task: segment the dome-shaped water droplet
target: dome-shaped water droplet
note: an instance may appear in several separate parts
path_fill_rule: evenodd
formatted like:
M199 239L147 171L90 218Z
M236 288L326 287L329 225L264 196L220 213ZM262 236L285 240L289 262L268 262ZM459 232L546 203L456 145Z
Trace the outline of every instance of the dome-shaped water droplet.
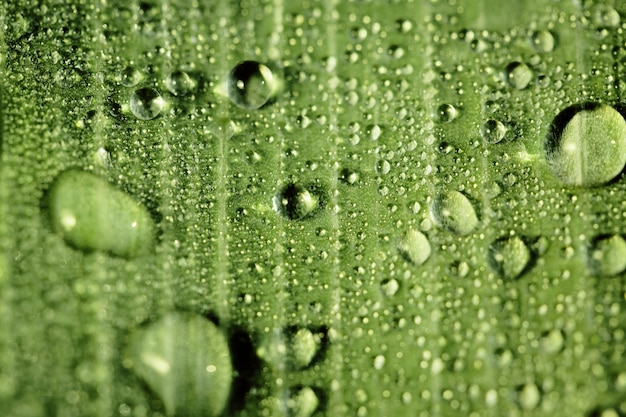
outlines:
M136 68L132 66L128 66L121 71L119 79L121 84L126 87L133 87L137 85L142 79L142 75Z
M225 336L213 323L201 316L179 313L169 313L157 321L140 330L132 336L132 348L133 370L162 400L168 415L177 416L195 416L216 417L222 413L229 397L233 376L230 351Z
M488 119L483 125L481 129L481 135L486 142L493 144L500 142L505 136L506 132L506 128L502 122L492 119Z
M506 82L512 87L518 90L522 90L528 86L533 77L533 72L526 64L519 62L511 62L505 69L504 73Z
M449 191L437 195L433 201L431 208L432 217L438 225L453 233L461 235L466 235L472 232L476 227L478 223L478 219L473 205L465 195L457 191Z
M278 187L278 189L273 198L273 207L276 212L283 217L289 220L295 220L300 219L310 214L319 205L319 199L307 189L300 185L291 183Z
M592 13L592 19L593 23L596 27L605 29L612 28L617 28L620 24L621 19L618 11L609 5L598 5L593 8Z
M626 162L626 122L620 113L610 106L594 103L585 103L566 108L555 117L548 130L545 145L546 159L550 168L557 178L567 185L591 187L607 183L617 176L623 169Z
M88 252L95 251L103 251L119 256L129 258L149 253L153 245L154 231L153 222L147 210L128 195L89 172L70 170L62 173L57 177L50 190L47 203L53 228L60 233L69 245Z
M550 31L546 30L537 30L532 33L531 38L531 42L533 46L538 52L544 53L553 52L555 45L555 37Z
M145 87L136 90L130 97L130 110L139 120L151 120L158 116L165 107L165 102L158 91L152 88Z
M541 393L537 385L533 383L529 383L521 387L518 393L518 401L521 408L526 411L530 411L535 409L539 404L541 400Z
M492 266L500 276L506 279L513 279L518 277L522 273L529 263L531 256L531 252L523 240L516 236L496 240L491 245L489 249L489 259Z
M453 121L457 116L457 110L453 105L449 104L443 104L438 107L437 112L437 116L439 121L443 123L448 123Z
M176 96L184 96L188 94L192 91L196 84L195 80L192 79L186 72L179 70L169 73L165 80L165 85L167 89L171 93Z
M430 257L431 251L430 243L424 234L411 228L401 239L398 245L398 248L401 254L409 261L418 266L423 264Z
M289 417L311 417L318 407L320 402L318 396L312 388L308 387L303 387L298 390L287 400L286 404Z
M601 237L595 240L590 249L588 258L590 268L595 275L608 276L617 275L626 270L626 241L619 235L612 235L614 236Z
M228 77L227 84L227 89L228 95L232 102L239 107L246 109L257 109L265 105L271 99L277 88L278 83L269 67L256 61L244 61L235 66L231 71Z

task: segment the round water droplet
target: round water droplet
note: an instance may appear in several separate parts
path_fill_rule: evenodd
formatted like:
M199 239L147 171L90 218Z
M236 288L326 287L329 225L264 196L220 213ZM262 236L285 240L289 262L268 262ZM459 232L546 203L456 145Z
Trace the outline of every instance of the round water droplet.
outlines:
M498 273L502 277L508 279L515 279L522 273L529 263L531 256L530 251L522 239L516 236L496 240L491 245L489 249L489 259L492 266Z
M130 96L130 110L139 120L151 120L158 116L165 107L165 102L158 91L152 88L146 88L148 87L138 89Z
M589 252L589 267L595 275L608 276L617 275L626 270L626 242L619 234L607 237L601 237L595 240L592 245Z
M136 68L132 66L128 66L121 71L119 79L121 84L126 87L133 87L137 85L142 79L142 75Z
M401 254L410 262L417 266L424 264L431 254L431 246L426 236L422 233L411 228L402 238L399 243L398 248Z
M431 207L431 213L434 220L439 226L453 233L461 235L466 235L472 232L478 224L478 219L473 205L465 195L457 191L449 191L437 195L434 200Z
M543 336L541 340L541 344L543 349L546 353L554 354L559 352L563 349L564 343L564 339L563 332L558 329L554 329L549 332Z
M457 110L453 105L449 104L443 104L438 107L437 112L438 120L443 123L448 123L453 121L457 116Z
M320 402L318 396L312 388L308 387L303 387L296 392L288 399L286 404L289 417L311 417L318 407Z
M567 185L591 187L607 183L620 174L626 163L626 122L620 113L610 106L594 103L585 103L566 108L555 117L548 130L545 143L546 158L548 165L557 178Z
M202 316L179 313L170 313L157 321L140 330L132 336L132 347L133 369L162 400L168 415L216 417L222 413L229 397L233 376L230 350L224 334L211 322Z
M265 105L272 97L277 87L277 81L269 67L258 62L254 61L244 61L235 66L231 71L228 77L227 86L228 95L232 102L239 107L246 109L257 109Z
M319 205L319 199L305 188L297 184L291 183L279 187L273 198L273 207L276 212L283 217L289 220L298 220L310 214Z
M530 411L535 409L539 404L541 400L541 393L537 385L533 383L529 383L521 387L518 393L518 400L521 408L526 411Z
M505 136L506 132L506 128L503 123L497 120L491 119L486 121L483 125L481 129L481 135L486 142L493 144L500 142Z
M522 90L528 86L533 77L533 72L526 64L519 62L511 62L505 69L504 73L506 82L512 87L518 90Z
M60 174L51 187L48 197L48 207L53 228L60 234L70 246L89 252L94 251L102 251L123 257L131 258L149 253L153 245L154 229L153 221L145 208L128 195L89 172L70 170Z
M184 96L188 94L192 91L196 84L195 80L192 79L185 71L178 70L171 73L166 77L165 81L165 85L167 89L171 93L176 96Z
M546 30L537 30L532 33L531 38L531 42L533 46L538 52L544 53L553 52L555 45L555 40L554 36L550 31Z

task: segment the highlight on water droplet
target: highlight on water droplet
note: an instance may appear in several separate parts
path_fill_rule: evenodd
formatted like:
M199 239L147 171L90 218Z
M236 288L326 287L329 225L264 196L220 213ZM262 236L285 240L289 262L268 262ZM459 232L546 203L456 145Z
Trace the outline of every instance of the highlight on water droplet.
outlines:
M575 186L591 187L608 183L621 173L626 163L626 122L621 114L611 106L597 103L584 103L568 107L559 113L554 119L548 129L544 147L547 164L557 178L566 185Z
M486 142L491 144L495 144L503 140L506 134L507 129L502 122L492 119L488 119L483 125L481 129L481 135Z
M130 110L139 120L150 120L155 118L161 113L165 106L165 102L158 91L152 88L144 87L145 88L140 88L134 91L130 98Z
M530 83L533 77L533 71L524 63L519 62L515 61L507 65L504 72L505 81L512 87L519 90L525 89Z
M269 67L256 61L243 61L235 66L228 75L227 84L227 95L234 104L241 108L250 110L260 108L267 104L277 93L281 85L280 80L277 78Z
M494 269L502 278L509 279L514 279L520 276L527 266L531 258L531 252L523 240L516 236L512 236L499 239L493 242L489 248L489 262Z
M594 275L605 276L612 276L620 274L626 270L626 242L621 235L612 235L610 236L600 236L593 241L589 250L588 257L589 268Z
M184 96L190 93L194 89L197 84L195 80L190 77L185 71L180 70L176 70L168 74L164 82L167 90L175 96Z
M304 187L298 184L292 183L282 185L278 188L273 198L273 207L276 212L284 218L290 220L296 220L301 219L312 213L319 206L319 198Z
M71 246L87 252L100 251L127 258L148 254L153 247L154 227L153 221L147 210L130 196L111 185L104 180L89 172L74 170L69 170L60 174L53 183L48 194L47 205L53 229Z
M215 417L221 414L225 407L229 398L233 377L233 370L230 351L226 337L216 325L202 316L189 313L171 312L134 333L131 337L131 347L132 369L162 401L169 416L198 416Z
M431 206L431 214L435 222L441 227L453 233L460 235L466 235L472 232L478 226L478 218L473 205L465 195L457 191L448 191L439 194L435 197Z
M431 252L431 247L428 238L422 233L413 229L409 229L402 237L398 244L398 248L403 257L415 265L419 266L425 263L430 256Z

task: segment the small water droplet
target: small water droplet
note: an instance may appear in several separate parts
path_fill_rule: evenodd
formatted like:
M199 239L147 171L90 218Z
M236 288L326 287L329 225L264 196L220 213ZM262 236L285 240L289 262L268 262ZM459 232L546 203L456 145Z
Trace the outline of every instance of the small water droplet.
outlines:
M537 30L532 33L531 38L531 43L535 49L539 52L544 53L548 53L553 51L555 46L555 37L550 31L546 30Z
M526 64L519 62L511 62L505 69L504 73L506 82L512 87L518 90L522 90L528 86L533 77L533 72Z
M169 313L157 321L141 329L132 336L132 348L133 370L162 400L168 415L187 416L200 416L215 417L221 414L228 400L233 377L230 350L224 334L213 323L201 316L181 313Z
M255 61L245 61L236 65L231 71L228 77L227 86L228 95L232 102L239 107L245 109L257 109L263 107L272 97L275 94L278 84L271 69L265 65Z
M457 116L457 110L453 105L449 104L443 104L438 107L437 112L437 116L439 121L443 123L449 123L453 121Z
M611 276L621 274L626 268L626 242L621 235L613 235L611 236L605 236L595 239L590 249L588 258L590 270L596 275L605 276Z
M560 112L551 123L546 136L545 147L546 158L548 165L557 178L567 185L590 187L605 184L620 174L626 163L626 122L620 113L610 106L594 103L586 103L572 106Z
M165 81L165 85L168 91L175 96L184 96L190 93L194 88L196 83L185 71L177 70L172 72L166 77Z
M424 264L431 254L431 248L430 243L425 235L422 233L411 228L401 239L398 245L398 248L401 254L410 262L417 266Z
M486 142L493 144L497 143L503 140L505 136L507 130L503 123L497 120L489 119L483 125L481 129L481 135Z
M318 197L302 186L294 183L288 183L278 188L273 198L273 207L276 212L284 218L290 220L296 220L301 219L310 214L318 207L319 203Z
M434 221L441 227L453 233L461 235L466 235L472 232L478 224L478 219L473 205L465 195L457 191L449 191L437 195L433 201L431 208L431 213Z
M130 110L139 120L151 120L158 116L165 107L165 102L158 91L152 88L145 87L136 90L130 97Z
M514 279L521 275L529 263L531 256L531 252L522 239L516 236L498 239L490 245L489 252L490 263L500 276L507 279Z

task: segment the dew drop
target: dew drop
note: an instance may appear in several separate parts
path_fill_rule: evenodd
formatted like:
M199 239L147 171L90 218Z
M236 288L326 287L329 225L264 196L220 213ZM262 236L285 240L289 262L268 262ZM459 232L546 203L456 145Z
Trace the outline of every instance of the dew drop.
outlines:
M168 91L175 96L184 96L190 93L194 89L196 82L185 72L180 70L176 70L168 75L165 80L165 85Z
M550 31L546 30L537 30L532 33L531 38L531 42L536 51L543 53L548 53L553 51L555 46L555 40L554 36Z
M393 279L386 279L381 282L381 289L383 294L387 296L394 296L397 292L399 289L399 284L397 280Z
M552 354L560 352L563 348L564 344L564 339L562 330L557 329L553 329L542 337L541 342L542 349L547 353Z
M495 241L490 245L489 252L490 263L500 276L507 279L514 279L521 275L521 274L527 266L530 260L531 254L529 249L526 245L523 240L516 236L511 237L502 238Z
M438 107L437 112L437 116L439 121L443 123L449 123L453 121L457 116L457 110L453 105L449 104L443 104Z
M256 352L258 357L269 364L276 369L283 369L300 370L305 369L311 365L316 357L320 353L324 334L321 332L314 332L307 328L303 327L301 328L291 329L284 331L277 329L271 333L264 333L260 338Z
M410 262L417 266L424 264L431 254L431 248L430 243L425 235L422 233L411 228L401 239L398 245L398 248L401 254Z
M291 342L293 362L294 368L301 369L308 367L320 349L321 342L321 338L319 334L315 334L307 328L301 328L296 331L292 338Z
M518 393L518 398L519 404L522 409L526 411L531 411L535 409L538 405L541 400L541 394L536 384L532 383L528 383L521 387Z
M257 109L262 107L271 99L277 88L278 83L269 67L256 61L245 61L236 65L229 74L227 84L227 90L230 100L239 107L245 109Z
M546 158L548 165L557 178L567 185L589 187L605 184L620 174L626 163L626 122L620 113L608 105L593 103L585 103L568 107L556 116L549 127L546 137L545 146Z
M508 64L506 68L504 73L506 82L512 87L518 90L522 90L528 86L533 77L533 72L526 64L519 62L513 62Z
M472 232L476 227L478 223L478 219L473 205L465 195L457 191L449 191L437 195L433 201L431 208L431 213L434 221L441 227L453 233L460 235L466 235Z
M121 71L119 78L121 84L126 87L133 87L137 85L142 79L142 75L136 68L132 66L128 66Z
M481 129L481 135L486 142L489 143L494 144L502 141L505 136L506 132L506 128L502 122L492 119L488 119L483 125Z
M604 276L611 276L621 274L626 268L626 241L619 235L613 235L608 237L600 237L594 241L589 252L589 266L591 270L595 275Z
M185 416L199 416L216 417L222 413L229 397L233 374L230 351L226 338L219 328L202 316L174 312L166 315L132 335L132 348L133 370L162 400L168 415Z
M355 171L351 169L347 168L343 168L339 173L339 177L340 181L344 182L344 183L352 185L356 183L359 179L359 174Z
M300 185L292 183L289 183L278 188L273 198L273 208L282 217L289 220L296 220L301 219L313 212L319 204L319 199L305 188Z
M617 28L620 24L621 19L619 13L612 7L608 5L597 5L592 11L592 21L596 27L605 29L612 28Z
M158 91L152 88L144 87L134 91L130 98L130 110L139 120L151 120L158 116L165 107L165 102Z
M311 417L319 406L320 402L318 396L312 388L308 387L302 387L289 398L286 404L288 412L287 415L290 417Z
M129 258L147 254L153 246L154 224L147 210L128 195L91 173L82 171L70 170L60 174L51 186L47 203L53 228L71 246L86 252L99 251L107 252L117 256Z

